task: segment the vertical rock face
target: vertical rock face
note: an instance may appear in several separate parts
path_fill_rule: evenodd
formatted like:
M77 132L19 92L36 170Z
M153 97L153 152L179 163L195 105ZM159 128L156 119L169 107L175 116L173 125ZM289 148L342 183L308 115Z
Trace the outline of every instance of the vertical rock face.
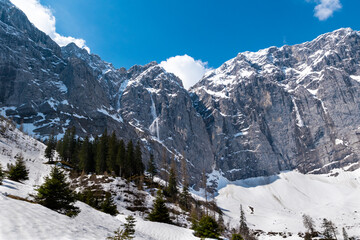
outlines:
M235 58L225 63L219 68L207 74L192 90L195 102L199 103L197 109L203 117L211 137L216 164L230 179L272 174L284 170L297 168L304 172L321 172L358 160L359 149L358 130L360 126L359 110L360 70L359 66L360 42L359 33L350 29L341 29L334 32L323 35L312 41L300 45L268 48L255 53L247 52L238 54Z
M145 160L150 152L155 155L159 167L163 154L168 160L173 154L177 160L183 156L187 159L192 183L196 184L202 171L220 170L230 180L273 174L283 170L296 169L305 172L325 172L332 168L358 161L359 150L360 102L360 38L358 32L348 29L342 29L321 36L310 42L293 46L273 47L254 53L250 52L240 53L217 69L207 73L202 80L189 91L183 88L181 80L172 74L168 73L155 62L142 66L136 65L129 69L117 69L96 55L91 54L73 44L61 48L46 35L34 27L27 19L25 15L6 0L0 0L0 114L12 118L29 132L40 137L45 137L53 131L60 137L68 126L76 126L78 136L97 136L107 128L109 132L116 131L117 135L127 140L141 139Z

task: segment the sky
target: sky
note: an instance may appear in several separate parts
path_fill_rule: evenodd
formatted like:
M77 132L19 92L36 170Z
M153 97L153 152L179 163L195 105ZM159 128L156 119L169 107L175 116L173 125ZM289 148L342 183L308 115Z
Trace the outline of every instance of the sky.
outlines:
M136 64L143 65L155 60L168 71L174 73L182 79L186 88L198 81L206 71L218 67L226 61L236 56L238 52L255 51L272 46L292 45L312 40L319 35L343 27L350 27L355 30L360 30L360 20L358 13L360 6L360 0L224 0L220 1L210 0L185 0L179 1L151 0L10 0L17 6L25 12L31 22L47 34L61 46L74 42L78 45L99 56L106 61L113 63L116 68L122 67L129 68Z

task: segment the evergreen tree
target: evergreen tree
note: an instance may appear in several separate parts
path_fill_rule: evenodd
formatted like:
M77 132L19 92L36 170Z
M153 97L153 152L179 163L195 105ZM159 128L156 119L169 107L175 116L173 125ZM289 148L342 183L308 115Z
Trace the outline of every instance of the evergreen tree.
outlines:
M136 236L134 236L135 232L135 225L136 221L134 217L132 215L128 215L130 216L126 217L126 223L124 225L124 234L126 235L127 239L132 239Z
M143 175L144 171L144 165L142 161L142 154L141 150L140 143L138 142L135 148L134 157L133 175L139 176Z
M100 210L104 212L114 216L118 213L117 208L113 201L113 196L112 198L111 193L107 192L105 198L105 200L101 203L100 208Z
M150 175L151 179L152 182L154 177L157 173L157 170L154 162L154 158L153 154L150 154L150 157L148 167L148 171Z
M325 239L327 240L336 239L336 230L335 226L332 221L328 220L325 217L322 224L324 240Z
M303 223L304 227L308 230L309 233L313 234L315 230L315 224L312 218L308 215L305 214L301 217L303 217Z
M80 170L82 170L86 173L93 172L94 170L94 161L93 156L92 145L87 135L81 145L79 153L79 166Z
M212 238L221 239L219 238L220 234L220 231L219 226L215 220L215 219L210 216L206 215L204 215L200 220L199 222L195 222L192 227L194 231L194 235L201 238Z
M347 233L344 227L342 229L343 236L343 240L349 240L349 238Z
M124 230L121 230L119 227L118 229L114 231L115 236L109 237L107 237L107 240L126 240L128 239L126 235Z
M0 185L2 185L2 181L4 178L4 173L2 169L2 165L0 163Z
M18 155L17 157L16 155L16 160L15 165L12 165L12 163L9 167L9 171L8 176L10 180L16 181L20 182L18 181L28 180L28 173L29 173L26 167L23 156L22 155Z
M250 233L249 229L247 225L246 218L242 205L240 205L240 226L239 233L246 238L250 235Z
M57 212L65 214L69 216L75 216L80 210L72 204L75 202L75 196L73 192L70 188L70 184L66 180L65 174L57 166L51 169L50 176L45 177L45 182L37 190L36 188L37 194L34 199L40 204Z
M166 190L166 194L173 199L175 199L177 195L178 191L177 188L176 171L176 167L175 162L173 159L172 162L170 170L169 178L169 182L168 186Z
M110 172L114 172L117 170L116 167L116 162L118 147L118 143L115 132L113 132L109 140L108 146L107 163L107 167L109 171Z
M116 174L119 176L124 177L124 169L126 158L126 153L125 144L123 140L120 140L118 147L116 162L117 166Z
M123 176L126 178L129 178L133 176L135 171L134 166L135 166L134 161L134 151L133 142L130 140L128 144L127 144L125 161L124 164Z
M182 190L181 194L180 192L179 200L180 206L187 211L190 209L190 202L189 200L191 196L189 192L189 189L187 185L183 185Z
M235 234L232 234L231 240L244 240L244 238L240 235L242 234L233 233Z
M45 156L49 161L51 164L53 161L54 156L56 147L56 142L53 132L49 137L47 144L47 146L45 150Z
M148 219L151 221L167 223L171 223L168 210L165 204L165 201L162 194L161 190L158 190L156 199L154 205L154 207L150 214L149 213Z
M108 149L108 142L107 129L105 129L105 130L101 137L100 138L98 145L97 143L96 156L96 172L99 174L103 174L107 169L106 164Z

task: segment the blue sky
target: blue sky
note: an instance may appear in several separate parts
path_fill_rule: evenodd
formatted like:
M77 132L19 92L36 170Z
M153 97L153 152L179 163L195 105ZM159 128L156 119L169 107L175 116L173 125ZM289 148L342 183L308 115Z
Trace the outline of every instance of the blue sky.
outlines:
M37 2L51 10L51 14L56 18L56 32L63 36L68 36L84 39L91 52L99 55L105 60L114 64L116 68L123 67L128 68L135 64L145 64L151 61L161 62L171 57L187 54L193 58L208 63L207 68L215 68L231 58L235 57L238 52L249 51L254 51L271 46L290 45L312 40L319 35L343 27L350 27L356 30L360 30L360 20L358 12L360 8L360 1L356 0L227 0L220 1L210 0L184 0L180 1L148 0L39 0L10 0L14 2Z

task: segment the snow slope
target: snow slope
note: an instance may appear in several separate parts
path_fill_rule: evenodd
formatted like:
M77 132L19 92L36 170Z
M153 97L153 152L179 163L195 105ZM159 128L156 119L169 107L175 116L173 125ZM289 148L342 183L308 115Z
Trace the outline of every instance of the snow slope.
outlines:
M25 240L74 239L80 240L81 239L106 239L107 236L112 236L114 231L124 223L127 215L121 213L115 217L96 210L81 202L75 203L81 210L80 214L74 218L70 218L66 216L55 212L40 205L13 199L7 196L9 194L25 198L29 198L29 194L34 193L35 186L43 183L45 176L49 174L51 166L43 163L47 162L44 156L45 145L20 131L10 124L0 119L0 162L5 170L7 164L16 162L14 158L17 154L23 154L29 173L29 179L23 183L20 183L5 179L0 187L0 239L13 240L21 239ZM136 216L136 239L143 240L170 240L199 239L194 237L191 230L167 224L145 221L140 217ZM119 212L131 213L118 203L118 208ZM115 181L110 187L119 183Z
M249 224L252 229L260 229L267 232L291 232L293 236L289 239L300 239L297 235L298 232L305 232L302 222L302 214L308 214L316 221L316 230L321 231L321 222L324 217L334 222L338 228L340 235L342 227L345 227L350 236L357 236L360 240L360 169L351 172L343 169L337 169L330 174L322 175L302 174L296 171L284 172L275 176L255 178L226 183L224 178L219 179L222 185L220 185L219 194L216 198L217 203L224 211L226 216L225 221L231 219L231 224L237 224L239 221L239 205L242 204L246 214ZM275 237L271 237L264 235L261 239L283 239L279 236ZM253 209L253 215L251 212L251 206Z

